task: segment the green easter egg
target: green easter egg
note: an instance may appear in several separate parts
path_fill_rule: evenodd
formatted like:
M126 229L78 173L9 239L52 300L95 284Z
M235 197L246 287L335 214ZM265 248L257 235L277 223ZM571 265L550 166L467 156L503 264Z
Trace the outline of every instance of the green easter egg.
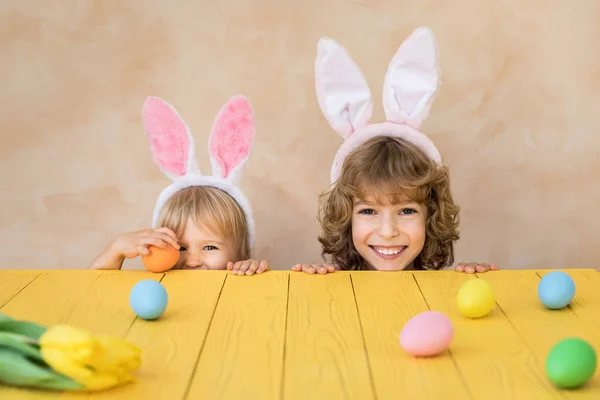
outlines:
M546 362L546 373L550 381L560 388L572 389L581 386L586 383L591 379L595 372L597 364L597 357L595 352L591 345L579 338L568 338L559 342L552 348L547 357Z

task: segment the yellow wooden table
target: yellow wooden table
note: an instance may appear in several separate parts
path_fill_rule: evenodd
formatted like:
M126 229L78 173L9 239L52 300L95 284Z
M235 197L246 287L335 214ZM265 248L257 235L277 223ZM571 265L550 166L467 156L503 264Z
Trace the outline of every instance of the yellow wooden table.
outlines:
M502 399L600 399L600 373L596 374L587 387L573 391L558 391L545 379L544 364L547 353L556 342L566 337L577 336L587 340L600 352L600 273L594 270L566 270L575 280L577 287L575 300L566 310L552 311L544 309L537 298L537 284L544 271L497 271L476 276L452 272L338 272L325 276L279 271L252 277L238 277L219 271L176 271L160 274L139 271L0 271L0 311L18 319L27 319L46 325L66 323L93 331L123 337L144 349L138 382L97 394L69 394L46 393L0 386L0 399L76 398L149 399L360 399ZM399 345L398 338L404 323L414 315L428 309L445 312L455 323L455 336L449 352L432 359L416 359L406 354ZM485 319L473 320L463 318L456 309L455 296L460 285L467 279L485 279L494 286L498 306ZM135 317L128 303L129 291L137 281L148 278L162 281L169 294L169 308L158 321L145 321Z

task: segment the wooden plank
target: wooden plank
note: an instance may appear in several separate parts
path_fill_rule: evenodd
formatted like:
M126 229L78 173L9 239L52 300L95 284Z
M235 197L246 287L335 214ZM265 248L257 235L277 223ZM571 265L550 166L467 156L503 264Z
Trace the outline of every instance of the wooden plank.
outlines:
M134 319L135 315L129 306L129 291L139 280L146 279L160 280L164 274L157 274L141 271L52 271L44 272L28 286L2 308L2 312L19 319L28 319L46 326L51 324L66 323L97 333L108 334L123 337L129 329Z
M33 321L48 326L60 323L65 323L100 334L108 334L120 337L124 337L136 317L130 308L128 298L130 290L137 281L144 279L160 280L163 275L142 271L51 271L43 273L3 307L1 311L15 318ZM52 392L45 393L3 386L0 390L0 398L21 399L51 399L62 398L75 399L86 398L88 395L66 393L62 395ZM113 396L118 396L119 387L112 391Z
M36 271L0 271L0 309L24 288L40 275L40 272Z
M560 310L547 310L538 299L537 288L541 276L551 271L544 270L537 273L531 271L517 275L513 274L494 274L493 283L499 287L497 297L502 299L501 303L504 311L540 360L541 366L545 361L548 353L557 342L568 337L579 337L589 342L600 355L600 275L594 270L563 270L574 279L576 286L576 292L574 300L567 308ZM562 391L566 399L600 399L600 371L596 370L596 374L585 387L578 390ZM516 294L505 300L505 291L509 288ZM528 309L527 313L523 313L523 309ZM492 276L487 278L492 283Z
M562 270L567 273L575 280L576 290L575 296L569 308L594 331L596 335L600 336L600 274L595 270ZM537 275L541 277L551 271L539 271ZM598 350L600 358L600 346Z
M374 397L367 357L349 273L339 272L328 275L309 275L302 273L291 273L290 280L286 343L284 390L282 398L287 399L330 399L337 398L366 400Z
M246 398L263 400L280 398L281 379L284 348L288 278L288 272L271 271L268 273L251 277L228 275L226 280L193 377L187 399L217 399L221 400Z
M399 335L405 323L417 314L429 309L412 274L407 272L374 274L360 271L351 275L370 364L372 370L376 396L378 400L408 398L431 399L443 398L460 399L471 398L463 379L456 368L450 351L433 358L416 358L406 353L399 344ZM438 383L445 382L444 386Z
M503 313L501 309L497 307L483 319L469 319L462 316L456 308L456 294L461 285L469 279L479 279L474 275L443 271L435 272L426 271L414 273L418 284L431 309L446 313L455 325L455 337L450 347L457 365L469 388L473 398L492 400L525 399L529 400L540 399L546 400L563 398L561 394L548 383L536 357ZM502 294L510 298L515 292L505 289ZM517 280L518 271L510 271L508 275ZM450 384L449 379L437 383L442 387ZM494 271L484 275L486 278L498 273ZM518 302L520 298L516 297L512 300Z
M126 336L127 340L139 346L142 350L142 364L138 373L139 383L130 384L121 388L94 395L93 399L114 399L116 395L124 399L183 399L194 371L194 367L203 344L221 291L227 275L227 271L169 271L162 282L168 293L169 299L168 308L160 318L154 321L147 321L137 318Z

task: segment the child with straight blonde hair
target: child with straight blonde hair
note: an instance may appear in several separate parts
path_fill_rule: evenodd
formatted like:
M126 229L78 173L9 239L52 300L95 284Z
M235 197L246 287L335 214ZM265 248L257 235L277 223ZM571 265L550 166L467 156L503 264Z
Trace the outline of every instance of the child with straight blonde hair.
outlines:
M251 258L254 241L254 223L249 202L237 184L241 177L241 170L249 157L254 135L254 123L251 106L243 96L234 96L219 112L209 138L209 150L213 175L202 175L195 160L194 143L189 129L176 110L164 100L154 97L147 98L143 108L143 119L145 131L151 146L154 161L173 182L163 190L157 199L153 214L153 228L119 235L91 264L89 269L120 269L125 259L150 254L149 246L155 246L165 249L171 247L180 251L180 257L174 269L229 270L238 275L251 275L269 270L269 264L264 260L260 262Z
M320 198L319 220L323 229L319 239L322 246L322 255L331 257L330 264L296 264L291 270L322 274L342 270L375 270L388 271L411 270L437 270L450 266L454 261L454 242L459 239L459 209L451 194L449 174L433 141L417 130L428 114L439 85L437 50L432 32L426 28L417 28L400 47L389 66L385 79L383 103L387 122L370 124L373 108L370 90L362 74L345 49L330 39L320 39L315 74L317 96L321 110L334 130L345 139L336 155L330 173L331 186ZM498 269L495 265L476 263L461 263L456 266L457 271L471 273Z

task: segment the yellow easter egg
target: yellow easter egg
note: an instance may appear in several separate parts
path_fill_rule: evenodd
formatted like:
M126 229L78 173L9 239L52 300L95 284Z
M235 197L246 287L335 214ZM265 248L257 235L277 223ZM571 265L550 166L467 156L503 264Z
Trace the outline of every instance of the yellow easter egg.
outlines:
M462 315L468 318L479 318L488 314L495 307L495 296L492 287L487 281L480 279L471 279L463 284L460 288L457 295L457 305L459 310Z

